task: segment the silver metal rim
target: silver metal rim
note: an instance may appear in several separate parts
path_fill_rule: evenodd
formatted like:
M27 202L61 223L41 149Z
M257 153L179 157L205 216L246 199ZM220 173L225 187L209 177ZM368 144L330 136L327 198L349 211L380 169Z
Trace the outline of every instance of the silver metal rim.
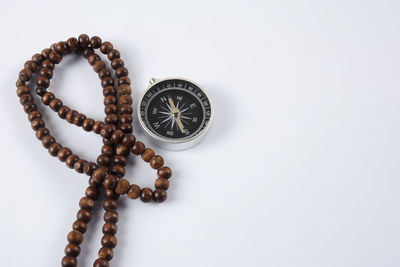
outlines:
M189 143L203 136L210 126L213 120L214 114L213 103L209 96L202 87L193 81L185 78L177 77L169 77L164 79L156 79L155 83L150 83L141 96L137 105L137 114L140 124L147 134L148 134L157 141L160 142L170 144L178 144ZM161 82L168 80L172 80L175 79L186 81L192 83L201 89L205 95L208 99L210 104L210 109L211 113L209 121L205 128L199 132L195 135L187 139L183 140L173 140L160 137L153 133L145 124L140 115L140 105L145 95L149 90L152 87L156 85Z

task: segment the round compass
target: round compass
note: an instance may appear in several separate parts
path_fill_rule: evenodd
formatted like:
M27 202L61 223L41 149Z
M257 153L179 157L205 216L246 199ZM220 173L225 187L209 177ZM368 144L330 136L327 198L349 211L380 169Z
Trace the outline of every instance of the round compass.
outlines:
M176 150L188 148L196 144L204 134L210 124L213 114L213 110L209 99L205 92L197 85L193 82L185 79L177 78L160 80L152 79L148 88L140 100L138 107L138 114L140 123L147 133L160 145L168 149L174 149Z

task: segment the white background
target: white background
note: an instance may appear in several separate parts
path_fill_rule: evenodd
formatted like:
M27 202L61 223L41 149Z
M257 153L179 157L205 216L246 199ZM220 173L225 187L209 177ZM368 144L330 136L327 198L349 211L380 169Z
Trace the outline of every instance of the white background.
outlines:
M181 152L170 152L155 148L174 172L168 199L164 204L146 204L124 198L120 201L118 243L111 265L120 267L201 266L348 267L400 266L400 166L399 161L400 137L400 6L398 1L58 1L2 1L0 10L1 48L0 80L1 90L1 191L0 250L1 266L59 266L68 233L87 184L87 176L78 174L50 156L36 139L15 93L15 80L25 61L52 43L85 33L99 36L115 44L130 71L136 103L151 77L183 76L196 81L206 89L215 104L215 120L205 140L195 148ZM96 119L103 119L102 90L97 76L83 58L69 56L57 67L51 88L65 103ZM51 110L44 108L46 122L56 139L82 157L95 160L100 151L101 138L61 120ZM91 266L100 244L103 211L99 205L85 240L78 266ZM145 186L152 185L156 173L135 157L128 166L127 179ZM140 140L149 141L135 121L133 130Z

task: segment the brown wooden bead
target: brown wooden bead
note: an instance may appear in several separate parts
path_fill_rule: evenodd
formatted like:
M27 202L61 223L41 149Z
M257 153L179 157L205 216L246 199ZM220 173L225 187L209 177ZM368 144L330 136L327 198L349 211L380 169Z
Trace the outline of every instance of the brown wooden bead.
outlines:
M117 240L115 236L111 235L104 235L101 240L101 242L102 246L106 247L113 248L117 245Z
M124 123L120 125L120 129L125 133L132 133L133 131L132 125L129 123Z
M116 68L115 75L117 78L124 76L128 76L129 73L127 68L123 67L119 67L117 70Z
M104 125L100 131L100 135L104 138L110 138L112 135L114 130L112 126L110 125Z
M115 70L121 67L124 67L124 61L120 58L116 58L112 60L111 63L111 67Z
M42 50L41 53L46 59L47 59L52 51L50 48L46 48Z
M149 161L154 157L155 153L152 149L148 148L145 148L145 149L141 156L142 159L147 162L151 162Z
M103 61L99 60L100 61L95 62L93 66L93 70L97 73L101 70L105 68L105 63Z
M106 115L104 121L107 124L112 124L116 125L118 122L118 116L115 114L108 114L110 115Z
M79 50L79 45L78 40L74 37L72 37L67 40L67 45L71 50L71 51L75 52Z
M76 113L73 119L73 123L77 126L82 126L83 122L86 118L86 116L84 114L80 113L77 114Z
M117 144L121 142L124 136L124 132L118 129L114 131L111 137L111 139L112 143Z
M88 46L90 43L90 39L88 35L86 34L81 34L81 36L80 34L78 38L78 42L80 46L80 47L84 48Z
M106 105L112 104L116 105L117 103L117 99L116 97L112 95L109 95L105 97L103 102L105 106Z
M102 87L105 88L105 87L114 85L114 80L110 77L106 77L102 79L101 82Z
M132 114L133 112L132 106L127 104L123 104L125 105L121 105L120 108L120 113L123 114Z
M118 85L124 85L122 84L130 85L131 83L131 81L129 77L125 76L118 78Z
M140 196L140 200L141 198L142 202L147 203L151 201L153 197L153 191L149 188L143 188L141 191Z
M52 70L51 70L48 68L41 68L39 74L41 76L43 76L49 79L50 79L53 77L53 73Z
M111 77L111 72L106 68L103 69L98 72L98 76L101 80L102 79L106 77Z
M165 166L160 168L159 168L157 172L158 177L163 178L169 179L172 175L172 172L170 168Z
M86 196L94 200L96 200L99 195L99 189L98 189L94 187L90 186L86 188L85 194Z
M48 151L50 155L55 157L55 155L56 157L59 151L62 147L59 143L54 143L50 145L48 149Z
M27 114L32 111L37 110L37 105L36 107L35 103L31 102L28 102L24 104L23 107L24 110Z
M79 157L77 155L73 154L72 154L68 156L65 161L67 167L71 169L74 168L74 164L79 160Z
M168 189L170 185L169 180L165 178L158 178L157 180L156 178L155 184L155 188L157 189L161 189L168 190Z
M107 170L103 168L100 167L98 168L97 169L93 171L92 177L98 181L99 181L103 182L105 178L107 175Z
M92 67L96 62L101 60L100 56L94 53L95 54L90 55L88 58L88 62Z
M54 99L55 97L55 95L54 94L50 92L46 92L42 97L41 101L42 101L43 104L48 105L49 105L50 101Z
M85 118L87 119L84 119L82 123L82 127L84 130L89 132L90 131L91 131L95 122L94 120L90 118Z
M117 155L121 155L126 157L129 156L130 150L127 146L120 144L118 146L117 144L116 153Z
M16 91L18 97L20 97L25 94L30 94L30 91L28 87L26 86L19 86Z
M80 208L88 210L93 210L95 205L95 204L94 200L88 197L82 197L80 200L79 204Z
M118 178L116 176L112 175L107 175L103 182L103 185L105 189L107 189L114 190L118 182Z
M67 237L68 241L72 244L79 245L81 244L83 240L83 236L81 232L74 230L70 232L69 233Z
M125 175L126 171L124 167L120 165L114 165L111 170L111 172L112 174L117 176L119 177L123 177Z
M116 58L120 58L120 54L118 50L114 49L113 49L109 51L107 55L108 59L111 61Z
M103 202L103 207L106 211L110 211L115 210L118 208L118 202L113 199L108 199L104 201Z
M49 60L53 63L55 64L59 64L61 62L62 58L63 57L59 54L55 52L51 52L49 56Z
M42 118L42 114L41 116L40 112L37 111L33 111L29 113L28 116L28 120L31 121L38 118L40 119Z
M93 265L93 267L109 267L109 263L106 259L102 258L98 258L100 259L96 259Z
M113 146L109 145L103 145L101 149L101 153L104 155L111 157L114 155L114 150Z
M32 71L28 68L26 68L22 69L19 73L19 79L22 81L26 82L30 80L33 76L33 75Z
M83 170L85 174L91 176L94 170L97 169L97 165L95 163L91 162L87 162L84 166Z
M163 189L156 189L154 192L154 199L155 201L160 203L165 201L167 197L167 194L165 190Z
M37 139L42 140L45 136L49 135L49 130L47 128L43 127L44 128L41 128L36 131L36 135Z
M84 222L79 220L76 220L73 224L72 226L73 230L80 231L78 232L85 233L87 229L87 223Z
M59 108L58 112L57 112L60 118L65 119L67 115L70 110L71 109L67 106L63 105L63 106Z
M66 158L73 153L71 151L69 148L64 147L60 149L57 155L58 159L63 162L65 162Z
M150 162L150 166L154 169L158 169L164 165L164 161L162 157L158 155L155 155L155 156L151 158Z
M68 53L68 48L66 43L61 41L62 42L58 42L55 47L55 52L56 52L61 55L64 55Z
M32 59L32 61L36 63L38 65L42 64L41 63L44 59L43 55L42 55L38 53L37 53L33 55L31 59Z
M49 104L49 105L52 110L57 112L63 105L63 103L60 99L56 98L52 100L51 100Z
M96 49L99 48L100 48L100 47L102 43L102 42L101 38L97 36L92 36L94 37L91 37L90 41L90 45L91 47Z
M142 142L138 141L137 140L131 150L132 153L136 155L140 155L144 152L145 148L145 146Z
M139 186L135 184L131 185L127 194L127 196L131 199L137 199L140 195L141 191Z
M79 173L83 173L83 170L84 166L87 162L87 161L83 159L79 159L76 163L75 161L74 167L75 171L77 171Z
M77 219L86 223L89 223L92 217L92 213L90 211L82 209L80 209L77 214Z
M118 194L122 195L127 193L129 191L130 187L130 185L128 181L124 179L121 179L117 184L116 189L115 187L115 192Z
M124 136L122 140L121 144L129 148L132 148L135 143L136 139L134 135L130 134L124 134Z
M56 141L54 137L50 135L46 135L48 136L43 137L42 142L43 147L44 147L48 149L50 146L51 145L55 143Z
M118 229L116 225L111 223L105 223L103 226L102 230L103 234L107 234L112 235L116 234Z
M104 123L100 121L96 121L93 125L92 129L94 133L95 132L97 134L99 134L102 128L104 127Z
M106 189L105 192L105 198L108 199L112 199L116 200L118 199L120 195L116 194L114 190Z
M37 118L31 121L31 128L35 131L39 129L40 128L44 127L45 125L44 121L40 118Z
M88 59L90 55L94 54L94 49L90 47L85 47L87 48L83 48L82 51L82 56L87 59Z
M100 50L103 54L107 54L113 49L113 45L109 42L107 41L105 42L101 45Z
M115 156L114 155L113 162L113 163L117 165L126 166L127 162L127 158L123 156L119 155Z
M111 248L106 247L102 247L102 249L101 247L98 253L98 257L110 261L113 257L114 256L113 251Z
M53 63L49 60L44 60L42 63L42 68L47 68L53 71L55 67L54 63Z
M117 91L114 86L108 86L104 88L103 89L103 94L104 96L113 95L115 96L116 95ZM115 111L114 113L116 113Z
M33 102L33 98L31 94L24 94L26 95L22 95L20 98L20 104L23 105L29 102Z
M133 117L129 114L124 114L120 116L120 123L129 123L129 124L133 122Z
M29 60L25 62L24 67L24 68L28 68L29 69L33 72L36 72L37 70L38 64L31 60Z
M105 211L104 217L104 221L108 223L117 223L119 218L119 216L117 212L115 211L107 211L106 213Z
M61 263L62 267L76 267L77 265L77 261L75 257L69 256L64 256L62 259Z
M50 84L50 80L46 77L42 76L39 76L36 81L36 85L39 86L41 86L45 88L48 88Z
M133 102L132 97L129 95L121 95L119 99L119 104L122 105L126 104L131 105Z
M67 244L64 250L64 251L66 255L66 256L77 257L78 257L81 251L80 247L78 245L72 244Z

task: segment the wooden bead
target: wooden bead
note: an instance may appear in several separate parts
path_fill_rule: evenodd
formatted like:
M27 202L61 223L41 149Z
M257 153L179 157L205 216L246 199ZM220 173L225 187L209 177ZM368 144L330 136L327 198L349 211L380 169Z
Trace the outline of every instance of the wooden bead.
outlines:
M111 63L111 67L115 70L121 67L124 67L124 62L123 60L119 58L116 58L112 60Z
M117 223L119 218L119 216L117 212L115 211L107 211L106 213L105 211L104 217L104 221L108 223Z
M115 114L109 114L105 116L104 122L107 124L112 124L116 125L118 122L118 116Z
M102 42L101 38L97 36L92 36L94 37L91 37L90 41L90 45L91 47L96 49L99 48L100 48L100 47L102 43Z
M105 42L101 45L100 50L103 54L107 54L113 49L113 45L109 42L107 41Z
M54 99L55 97L55 95L54 94L50 92L47 92L42 96L41 101L42 103L46 105L49 105L50 101Z
M27 114L31 112L32 111L37 110L37 105L36 107L35 103L32 102L28 102L24 104L23 107L24 110Z
M102 79L106 77L111 77L111 73L107 68L103 68L105 69L100 70L98 74L98 76L101 80Z
M92 217L92 213L90 211L82 209L80 209L77 214L77 219L86 223L89 223Z
M49 104L50 108L54 111L56 112L63 106L63 102L60 99L56 98L52 100L51 100Z
M71 151L69 148L64 147L60 149L57 155L58 159L63 162L65 162L66 158L73 153Z
M39 76L36 81L36 85L39 86L43 86L41 87L48 88L50 85L50 81L47 77L41 76Z
M115 211L118 207L118 202L113 199L108 199L104 201L103 202L103 208L107 211Z
M101 258L105 259L109 261L113 258L114 254L113 255L113 250L110 248L106 247L102 247L102 249L101 247L98 253L98 257Z
M116 68L115 75L117 78L124 76L128 76L129 73L127 68L123 67L119 67L117 70Z
M54 63L53 63L49 60L44 60L42 63L42 68L47 68L53 71L55 67Z
M73 154L72 154L68 156L65 161L67 167L71 169L74 168L74 164L79 160L79 157L77 155Z
M38 66L37 63L36 64L33 60L29 60L25 62L24 67L24 68L28 68L29 69L33 72L36 72Z
M123 104L125 105L121 105L120 108L120 113L123 114L132 114L133 112L132 106L127 104Z
M165 178L158 178L157 180L156 178L155 184L155 188L157 189L161 189L168 190L168 189L170 185L169 180Z
M76 52L78 49L79 51L79 45L78 40L74 37L72 37L67 40L67 45L71 51Z
M45 136L49 135L49 130L47 128L43 127L44 128L37 129L35 134L36 134L37 139L42 140Z
M133 102L132 97L129 95L121 95L119 99L119 104L122 105L126 104L131 105Z
M100 56L94 53L95 54L90 55L88 58L88 62L92 67L96 62L101 60Z
M56 52L54 52L54 51L50 53L49 58L50 61L55 64L59 64L60 63L62 59L61 55Z
M135 143L136 139L134 135L130 134L124 134L123 138L121 142L121 144L129 148L132 148Z
M162 167L158 169L157 173L158 177L163 178L169 179L172 175L172 172L170 168L165 166L166 167Z
M124 176L126 172L125 168L121 165L114 165L111 170L111 172L114 176L115 175L119 177L123 177Z
M38 118L31 121L31 128L36 131L37 130L40 128L44 127L45 125L44 121L40 118Z
M41 68L39 72L39 75L42 76L47 77L45 78L51 79L53 76L53 71L51 69L47 68Z
M120 54L118 50L114 49L113 49L109 51L107 55L108 59L111 61L116 58L120 58Z
M82 197L79 202L79 204L80 208L88 210L93 210L95 205L95 204L94 200L88 197Z
M154 199L155 201L160 203L165 201L167 197L166 191L163 189L156 189L154 192Z
M120 125L120 129L125 133L132 133L133 131L132 125L129 123L124 123Z
M22 95L20 98L20 104L23 105L29 102L33 102L33 98L31 94L24 94L26 95Z
M77 265L77 261L75 257L69 256L64 256L62 259L61 263L62 267L76 267Z
M19 78L20 80L25 82L29 81L32 77L33 75L32 71L28 68L26 68L22 69L19 73Z
M26 86L19 86L16 91L18 97L20 97L25 94L30 94L30 91L28 87Z
M127 158L123 156L119 155L115 156L114 155L113 162L116 165L126 166L127 162Z
M87 118L85 119L84 119L82 123L82 127L84 130L89 132L90 131L93 129L93 126L95 122L93 119Z
M28 116L28 120L31 121L35 119L40 118L41 120L42 116L40 113L41 112L36 111L33 111L29 113Z
M101 149L101 153L104 155L111 157L114 155L114 150L113 146L109 145L103 145Z
M104 96L113 95L115 96L117 93L117 91L114 86L108 86L104 88L103 89L103 94ZM112 113L117 113L115 112L114 112Z
M110 125L104 125L100 131L100 135L104 138L110 138L112 136L113 132L114 131L112 126Z
M120 123L132 123L133 121L133 117L129 114L124 114L120 116Z
M83 170L84 166L87 162L87 161L83 159L79 159L76 163L75 161L74 167L75 171L79 173L83 173Z
M102 79L101 82L102 87L105 88L105 87L114 85L114 80L110 77L106 77Z
M130 150L129 148L124 145L120 144L118 146L117 144L116 153L117 155L121 155L126 157L129 156Z
M58 42L55 47L55 52L56 52L61 55L64 55L68 53L68 48L66 43L61 41L62 42Z
M49 154L54 157L57 156L57 155L59 151L62 147L59 143L54 143L50 145L48 149Z
M135 184L131 185L127 194L127 196L131 199L137 199L140 195L141 191L139 186Z
M80 47L84 48L88 46L90 43L90 39L88 35L86 34L81 34L81 36L80 34L78 38L78 42L80 46Z
M87 48L83 48L82 51L82 56L87 59L88 59L90 55L94 54L94 49L90 47L85 47Z
M100 121L96 121L93 125L92 129L94 133L95 132L97 134L99 134L102 128L104 127L104 123Z
M76 113L73 119L73 123L77 126L82 126L83 122L86 118L87 117L83 114L79 113L77 115Z
M72 226L73 230L80 231L78 232L85 233L87 229L87 223L84 222L79 220L76 220L73 224Z
M118 85L126 84L129 85L131 84L131 81L129 77L125 76L118 78Z
M85 194L86 196L94 200L96 200L99 195L99 189L98 189L94 187L90 186L86 189Z
M63 105L63 106L59 108L58 112L57 112L60 118L65 119L67 115L70 110L71 109L67 106Z
M42 140L42 144L45 148L49 148L50 146L51 145L56 142L55 138L53 136L49 135L45 136L44 136Z
M118 182L118 178L116 176L112 175L106 175L108 176L104 179L103 184L104 188L107 189L114 190Z
M112 143L117 144L121 142L124 136L124 132L121 130L118 129L114 131L111 137L111 139Z
M103 154L98 156L97 161L98 166L102 166L106 167L111 163L112 159L111 157Z
M74 230L70 232L69 233L67 237L68 240L70 244L74 244L77 245L81 244L83 240L83 236L81 232Z
M132 153L136 155L139 155L143 153L145 149L145 145L141 142L140 141L136 141L134 145L131 150Z
M103 234L115 235L116 234L118 229L116 225L111 223L105 223L103 226L102 230Z
M144 161L148 162L155 156L155 152L151 149L150 148L146 148L142 154L141 157Z
M141 191L140 195L140 199L145 203L147 203L151 201L153 197L153 193L151 189L149 188L143 188Z
M122 195L127 193L129 191L130 187L130 185L128 181L124 179L121 179L117 184L116 189L115 187L115 192L118 194Z
M98 258L100 259L96 259L93 265L93 267L109 267L109 263L106 259L102 258Z
M106 247L113 248L117 245L117 240L115 236L111 235L104 235L101 240L101 242L102 246Z
M103 182L105 178L107 175L107 170L103 168L100 167L98 168L97 169L93 171L92 177L98 181L99 181Z
M155 156L151 158L150 162L150 166L154 169L158 169L164 165L164 161L162 157L158 155L155 155Z
M110 199L117 200L118 199L120 195L116 194L114 190L112 190L106 189L105 192L105 197L106 199Z
M64 250L64 251L66 255L66 256L77 257L78 257L81 251L80 247L78 245L72 244L67 244Z
M86 175L91 176L93 172L97 167L97 165L95 163L91 162L87 162L84 166L83 170Z
M97 73L101 70L105 68L105 63L103 61L99 60L100 61L95 62L93 66L93 70Z

